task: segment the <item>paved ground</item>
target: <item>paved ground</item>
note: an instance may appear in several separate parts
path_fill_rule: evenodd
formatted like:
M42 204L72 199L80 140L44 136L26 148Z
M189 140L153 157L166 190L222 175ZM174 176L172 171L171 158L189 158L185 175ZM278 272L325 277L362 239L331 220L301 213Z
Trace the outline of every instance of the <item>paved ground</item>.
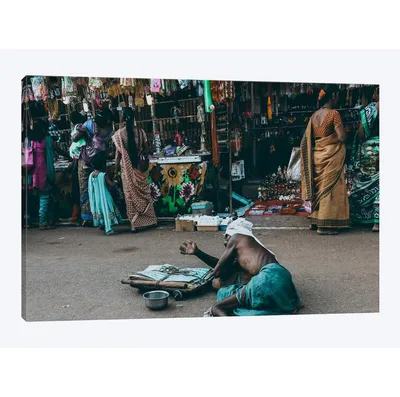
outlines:
M182 233L173 231L171 227L164 227L135 235L130 234L125 226L120 226L120 235L104 236L99 230L64 227L51 231L30 230L23 237L23 252L27 252L22 286L26 288L24 317L29 321L173 317L198 317L215 301L215 293L211 291L204 295L178 302L171 298L169 308L162 312L152 312L147 309L139 293L134 289L120 283L121 279L152 264L201 265L200 261L193 257L180 256L178 246L185 237L196 241L201 248L218 257L223 250L221 233ZM305 306L301 313L307 314L379 312L379 236L367 230L353 230L338 236L319 236L314 232L299 228L307 226L307 219L295 219L291 217L273 217L276 219L254 218L256 228L270 227L274 229L257 229L256 234L278 257L281 263L291 271L297 288ZM283 229L295 227L299 229Z

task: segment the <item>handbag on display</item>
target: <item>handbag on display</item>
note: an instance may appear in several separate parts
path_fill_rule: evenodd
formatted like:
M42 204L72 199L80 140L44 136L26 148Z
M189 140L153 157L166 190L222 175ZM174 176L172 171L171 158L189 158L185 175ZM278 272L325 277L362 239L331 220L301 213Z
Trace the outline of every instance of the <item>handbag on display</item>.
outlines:
M34 166L33 154L33 150L28 139L29 138L26 138L23 144L22 149L22 168L29 170L30 169Z

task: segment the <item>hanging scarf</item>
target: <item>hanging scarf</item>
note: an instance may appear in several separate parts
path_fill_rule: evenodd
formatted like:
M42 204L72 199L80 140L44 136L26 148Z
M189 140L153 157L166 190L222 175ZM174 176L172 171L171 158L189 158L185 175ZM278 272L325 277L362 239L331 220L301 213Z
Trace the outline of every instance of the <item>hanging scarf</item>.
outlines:
M144 88L144 84L142 80L138 80L136 85L135 96L135 105L139 107L144 107L144 99L145 93Z

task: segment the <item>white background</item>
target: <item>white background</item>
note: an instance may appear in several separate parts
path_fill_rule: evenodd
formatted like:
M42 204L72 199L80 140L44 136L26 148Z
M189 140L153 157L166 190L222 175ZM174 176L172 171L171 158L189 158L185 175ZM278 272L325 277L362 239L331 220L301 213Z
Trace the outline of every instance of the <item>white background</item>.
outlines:
M3 347L122 347L122 350L93 351L79 355L75 350L3 352L0 388L8 388L2 395L114 395L124 393L158 395L203 394L258 395L263 394L290 395L398 395L398 363L390 352L357 352L301 350L234 351L225 349L208 351L204 347L398 347L400 335L398 285L400 270L398 255L398 193L400 53L377 51L326 51L230 52L216 51L168 52L90 52L85 50L78 52L1 52L0 99L3 139L2 152L1 241L0 336ZM363 315L319 315L241 319L192 319L109 321L50 323L27 323L20 317L20 157L20 79L27 74L56 75L79 75L279 81L377 83L381 84L381 216L380 313ZM249 1L237 3L236 17L228 14L234 3L219 4L215 1L189 2L141 2L128 8L123 2L90 4L74 1L61 4L62 10L57 10L52 0L41 6L36 2L8 4L0 24L4 48L130 48L365 48L395 48L398 44L398 11L385 9L373 1L336 1L323 10L321 1L285 1L282 9L278 10L279 2ZM126 351L133 347L202 347L194 351ZM156 363L162 363L163 372L158 372L159 380L155 380L152 371ZM195 386L194 379L202 379L201 387ZM11 11L18 17L13 21L9 16Z

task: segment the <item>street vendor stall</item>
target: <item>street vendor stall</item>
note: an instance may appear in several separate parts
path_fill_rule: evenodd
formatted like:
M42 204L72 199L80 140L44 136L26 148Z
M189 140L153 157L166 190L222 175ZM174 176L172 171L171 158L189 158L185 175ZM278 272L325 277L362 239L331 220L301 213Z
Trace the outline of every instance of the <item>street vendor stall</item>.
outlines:
M192 204L201 194L204 188L205 181L207 170L207 163L204 159L204 156L196 155L191 156L151 158L150 162L149 171L149 181L155 208L157 215L165 216L181 214L185 214L189 212Z

